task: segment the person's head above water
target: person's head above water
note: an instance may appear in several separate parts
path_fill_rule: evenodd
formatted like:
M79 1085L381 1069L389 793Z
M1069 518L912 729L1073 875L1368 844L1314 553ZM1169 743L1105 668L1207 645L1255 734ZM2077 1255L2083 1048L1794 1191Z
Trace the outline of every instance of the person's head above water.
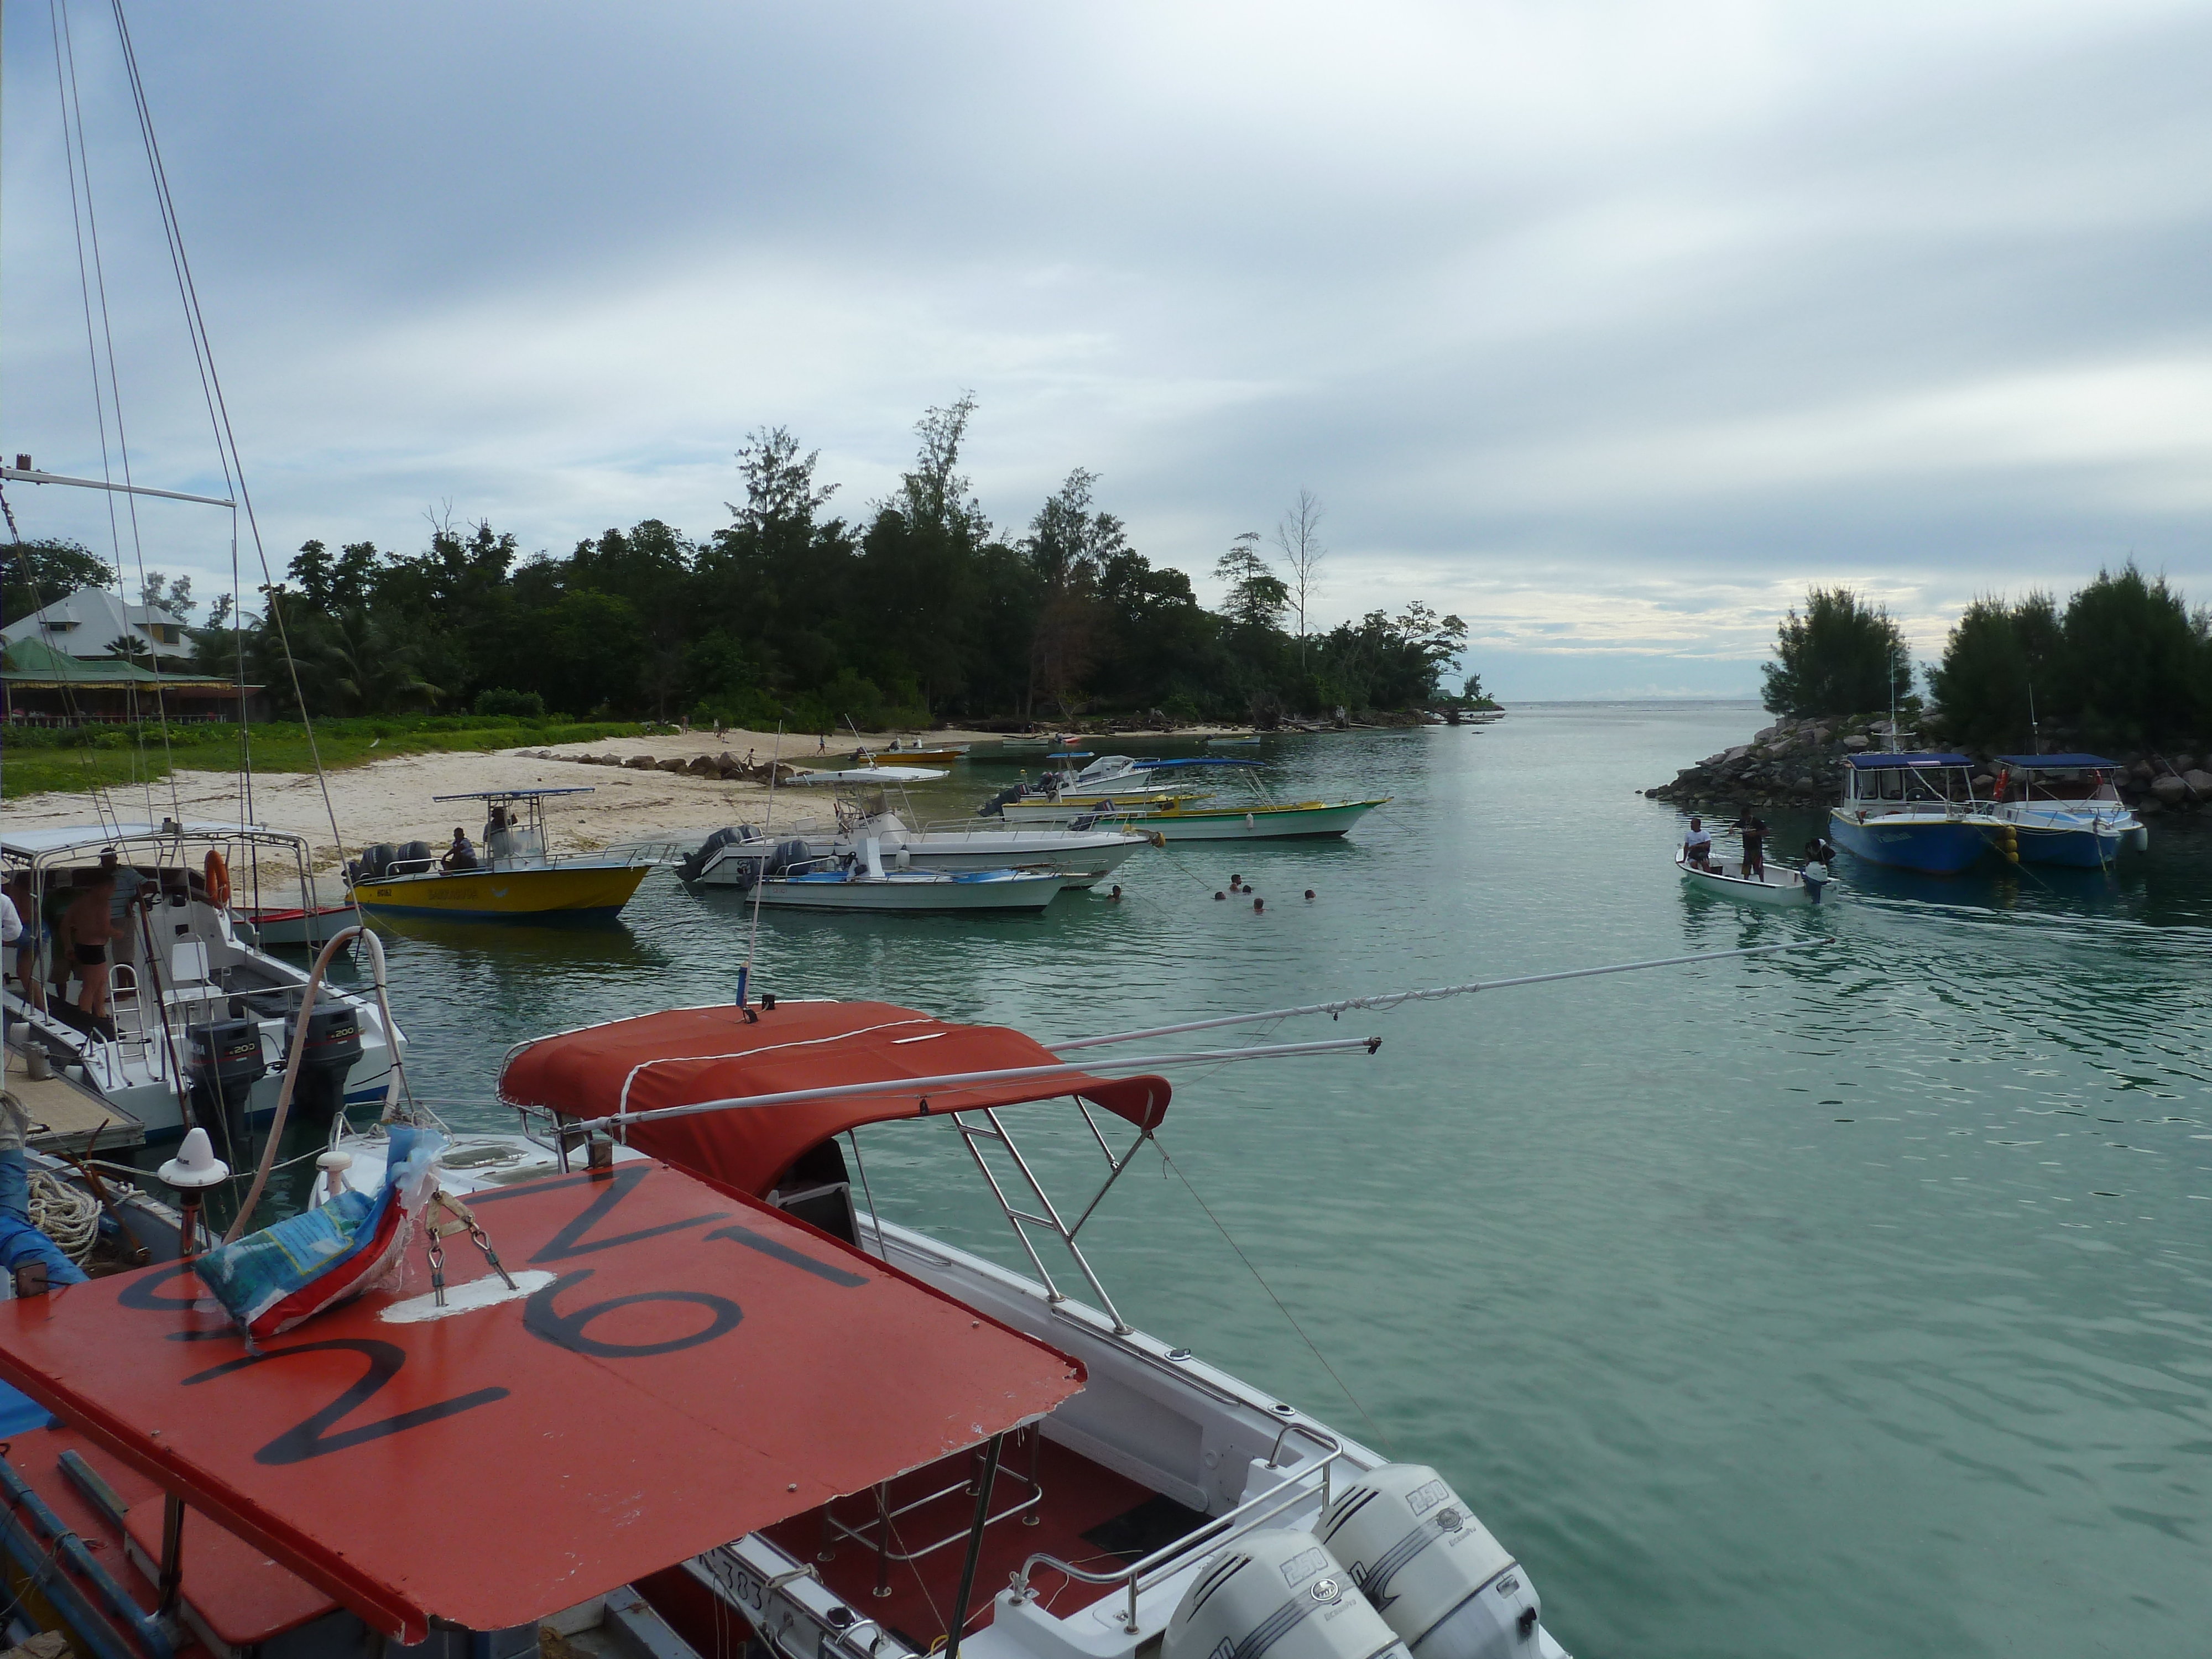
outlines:
M1255 913L1262 911L1264 908L1264 898L1255 897L1253 907Z

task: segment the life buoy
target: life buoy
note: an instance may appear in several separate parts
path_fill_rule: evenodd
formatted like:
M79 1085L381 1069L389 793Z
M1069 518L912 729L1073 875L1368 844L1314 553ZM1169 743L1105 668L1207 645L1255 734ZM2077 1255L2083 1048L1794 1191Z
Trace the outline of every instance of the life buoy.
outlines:
M219 850L210 849L206 855L204 866L204 876L210 905L219 908L228 905L231 894L226 861Z

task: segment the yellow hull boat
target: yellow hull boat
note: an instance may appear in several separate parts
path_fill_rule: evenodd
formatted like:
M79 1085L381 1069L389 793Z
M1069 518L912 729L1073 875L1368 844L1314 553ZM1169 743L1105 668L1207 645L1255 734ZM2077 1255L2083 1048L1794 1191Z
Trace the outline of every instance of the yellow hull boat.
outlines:
M592 920L612 918L629 902L653 866L646 863L615 865L555 865L495 871L429 872L365 880L353 890L353 897L362 908L386 914L464 920L514 920L528 918Z

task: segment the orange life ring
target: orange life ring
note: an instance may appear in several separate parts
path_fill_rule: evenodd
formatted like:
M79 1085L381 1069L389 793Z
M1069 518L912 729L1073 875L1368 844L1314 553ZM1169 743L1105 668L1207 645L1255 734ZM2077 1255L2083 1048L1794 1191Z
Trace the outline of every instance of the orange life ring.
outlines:
M204 873L209 903L219 908L228 904L231 895L226 861L219 850L210 849L204 860Z

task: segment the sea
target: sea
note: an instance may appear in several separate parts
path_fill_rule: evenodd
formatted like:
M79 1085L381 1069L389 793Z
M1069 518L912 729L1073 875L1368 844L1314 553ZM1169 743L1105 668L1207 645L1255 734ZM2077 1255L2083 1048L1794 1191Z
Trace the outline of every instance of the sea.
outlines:
M590 930L407 925L386 934L416 1089L455 1126L513 1128L492 1092L510 1045L539 1034L735 994L739 968L780 996L877 998L1060 1040L1242 1012L1777 944L1802 949L1316 1015L1129 1046L1151 1053L1376 1036L1376 1051L1178 1067L1166 1121L1086 1224L1081 1240L1123 1316L1398 1458L1437 1468L1533 1576L1548 1627L1578 1656L2191 1655L2212 1650L2212 821L2155 820L2149 848L2108 874L1999 866L1952 878L1907 877L1842 860L1828 904L1770 914L1684 887L1670 860L1682 816L1638 793L1765 723L1750 702L1519 705L1486 726L1271 738L1256 752L1279 798L1389 797L1346 841L1146 850L1121 868L1123 898L1070 894L1031 918L758 917L732 895L694 895L657 870L615 927ZM861 1133L870 1194L887 1215L1015 1265L1019 1249L949 1124L910 1121ZM1009 1115L1045 1186L1080 1209L1106 1173L1097 1143L1066 1102ZM915 803L926 815L964 816L1018 769L970 762ZM1778 851L1799 848L1819 818L1770 811ZM1215 897L1240 876L1266 903Z

